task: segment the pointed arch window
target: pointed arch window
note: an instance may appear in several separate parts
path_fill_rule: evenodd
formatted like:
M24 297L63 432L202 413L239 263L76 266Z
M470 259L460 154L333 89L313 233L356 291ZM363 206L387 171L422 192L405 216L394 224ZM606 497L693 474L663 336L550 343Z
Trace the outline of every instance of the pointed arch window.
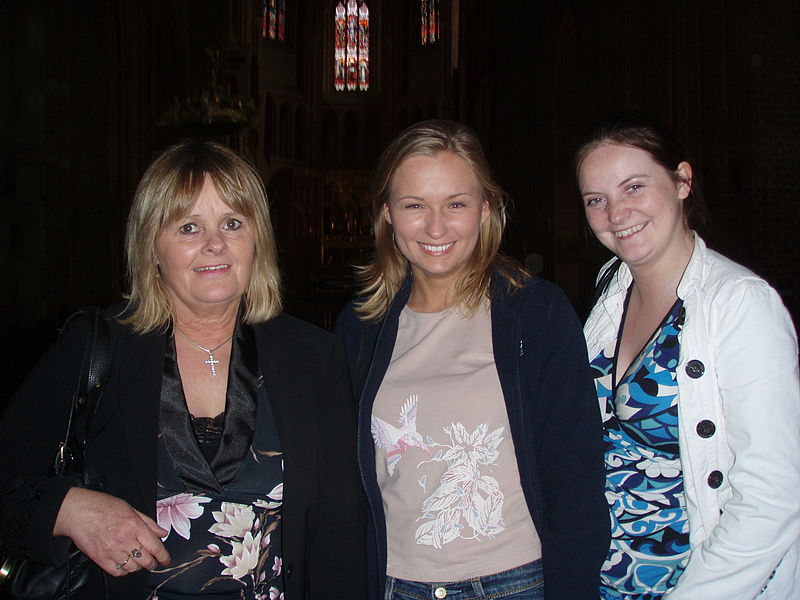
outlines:
M281 42L285 42L285 0L262 0L262 20L261 35L263 39L269 39Z
M440 0L420 0L420 16L421 38L421 45L425 46L434 44L440 40Z
M337 91L365 91L369 89L369 11L367 3L363 1L359 3L355 0L347 0L346 4L341 1L336 4L334 18L334 86Z

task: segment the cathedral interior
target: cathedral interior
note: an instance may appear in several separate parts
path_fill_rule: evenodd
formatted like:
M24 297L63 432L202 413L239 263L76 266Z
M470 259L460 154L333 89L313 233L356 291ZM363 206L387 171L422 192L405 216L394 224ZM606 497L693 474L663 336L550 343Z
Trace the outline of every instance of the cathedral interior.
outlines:
M561 286L583 316L598 268L609 256L589 235L577 197L571 163L573 139L589 121L623 109L645 110L668 122L688 147L709 207L708 244L765 277L781 294L796 323L800 312L800 212L796 206L800 196L800 4L789 0L644 2L632 0L341 0L142 0L35 2L13 0L0 6L4 84L0 97L2 189L6 217L0 221L0 261L7 280L0 300L1 368L8 394L54 337L67 315L80 306L112 304L126 292L123 246L125 220L137 181L156 152L186 136L213 139L231 146L252 161L266 183L279 252L288 312L327 328L355 289L352 266L367 261L370 251L369 175L380 150L403 128L425 118L447 118L466 122L479 134L497 179L510 195L512 211L503 250Z

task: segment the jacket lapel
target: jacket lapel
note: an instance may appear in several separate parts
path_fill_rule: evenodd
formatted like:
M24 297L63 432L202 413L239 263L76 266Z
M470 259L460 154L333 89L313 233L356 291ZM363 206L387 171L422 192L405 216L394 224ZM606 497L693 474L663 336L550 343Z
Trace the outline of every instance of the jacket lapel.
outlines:
M302 368L302 360L288 335L283 334L282 317L280 316L265 323L254 326L260 371L280 440L284 463L284 519L291 521L300 515L293 515L292 511L303 511L312 493L308 488L310 482L315 481L316 477L308 475L316 470L316 450L317 446L312 417L308 412L310 407L308 379ZM292 478L292 474L298 474L297 479Z
M118 396L124 422L124 446L145 506L148 514L154 517L155 509L157 470L157 448L158 422L165 343L165 336L158 334L128 334L114 359L119 369L119 387Z

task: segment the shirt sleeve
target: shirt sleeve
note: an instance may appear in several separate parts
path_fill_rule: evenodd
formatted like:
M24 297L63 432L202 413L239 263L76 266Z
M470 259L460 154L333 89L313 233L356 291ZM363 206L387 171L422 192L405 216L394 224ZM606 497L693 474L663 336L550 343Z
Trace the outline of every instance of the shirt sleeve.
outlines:
M531 427L536 440L538 469L543 506L539 506L546 594L548 598L583 600L598 597L599 573L609 548L610 528L608 509L604 494L604 469L601 419L587 358L585 342L577 316L561 291L556 289L543 304L534 303L523 317L528 333L524 335L523 362L526 366L527 397L525 401L533 410Z
M800 386L798 378L798 347L791 320L777 293L763 282L753 281L724 286L719 300L710 304L708 335L715 358L717 386L723 410L726 440L733 457L732 465L725 475L732 495L722 506L719 520L704 541L694 545L686 570L668 596L672 600L754 599L765 586L784 555L800 535Z
M354 408L344 353L340 340L336 339L321 376L321 398L315 414L319 420L320 443L319 522L310 542L309 557L309 599L337 597L360 600L367 597L367 584L365 546L365 535L361 486L356 463L356 441Z
M50 476L49 472L56 455L59 442L63 440L73 396L81 373L83 353L88 330L84 319L73 319L28 375L10 401L0 421L0 498L0 543L3 553L14 556L27 556L44 563L57 563L64 559L69 546L67 538L54 538L52 532L57 515L64 497L75 481L65 477Z

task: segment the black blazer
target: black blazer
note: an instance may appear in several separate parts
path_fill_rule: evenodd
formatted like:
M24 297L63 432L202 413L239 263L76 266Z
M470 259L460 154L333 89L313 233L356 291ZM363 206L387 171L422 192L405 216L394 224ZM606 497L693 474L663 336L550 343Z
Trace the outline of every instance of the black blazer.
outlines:
M355 461L354 411L343 350L334 335L284 314L254 327L259 363L284 452L283 559L287 600L339 597L366 598L362 499ZM76 320L67 327L26 379L12 399L0 425L0 518L0 553L26 555L43 562L56 563L64 559L69 540L51 536L56 514L72 481L45 476L64 432L71 399L76 385L87 328L84 320ZM113 355L105 391L89 433L87 461L105 477L107 490L155 519L158 417L165 342L163 333L136 334L113 318L118 311L106 310L111 332ZM105 577L109 598L142 600L148 573L142 571L121 578ZM104 581L101 570L97 568L82 598L102 598Z

